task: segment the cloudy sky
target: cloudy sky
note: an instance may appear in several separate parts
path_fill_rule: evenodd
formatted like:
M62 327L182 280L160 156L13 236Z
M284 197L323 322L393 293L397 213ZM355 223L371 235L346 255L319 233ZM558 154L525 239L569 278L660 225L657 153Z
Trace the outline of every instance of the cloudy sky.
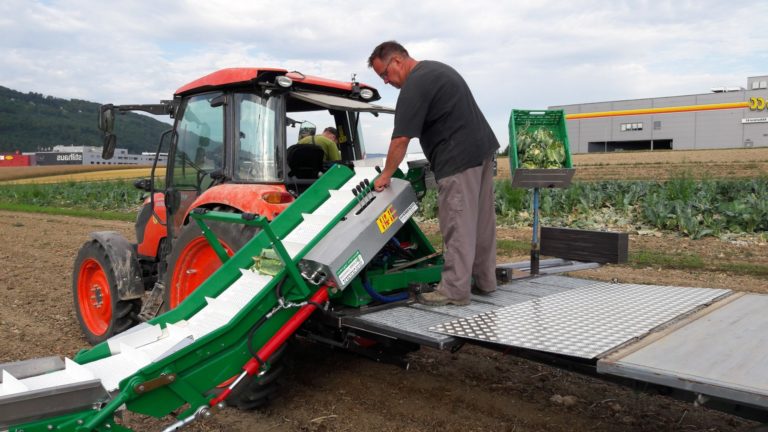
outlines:
M383 104L394 106L398 92L384 85L365 63L369 53L381 41L395 39L404 44L414 58L440 60L453 66L463 74L503 146L508 142L507 125L511 108L538 108L571 103L702 93L719 86L746 86L746 77L768 74L768 33L765 29L768 1L732 2L709 0L687 1L586 1L422 0L370 2L360 1L279 1L169 0L149 1L45 0L1 0L0 9L0 85L24 92L32 91L58 97L84 99L102 103L151 103L168 98L180 85L220 68L267 65L345 81L352 76L382 89ZM366 141L369 152L386 152L392 117L366 123L371 129Z

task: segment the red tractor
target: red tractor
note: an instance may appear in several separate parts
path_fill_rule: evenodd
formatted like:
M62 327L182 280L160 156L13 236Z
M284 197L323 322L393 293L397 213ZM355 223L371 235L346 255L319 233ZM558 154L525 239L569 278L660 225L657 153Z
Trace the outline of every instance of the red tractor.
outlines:
M190 223L190 213L197 208L262 215L270 220L283 211L328 166L313 144L297 144L289 130L300 123L300 132L313 132L314 124L292 120L289 115L328 114L327 124L337 128L341 163L350 164L365 157L360 118L361 113L393 112L387 108L371 104L380 98L376 89L356 81L340 82L275 68L236 68L217 71L181 87L175 92L173 100L150 105L105 105L100 108L99 127L104 133L104 159L112 158L117 143L113 130L117 112L142 111L157 115L169 115L174 121L173 127L160 136L151 177L137 181L134 185L148 193L136 220L136 243L132 243L117 232L94 232L79 252L74 266L73 293L77 317L89 342L98 343L164 310L174 308L222 264L196 223ZM230 255L244 245L256 232L242 224L212 224L211 229ZM164 180L156 178L157 160L167 152L167 164Z

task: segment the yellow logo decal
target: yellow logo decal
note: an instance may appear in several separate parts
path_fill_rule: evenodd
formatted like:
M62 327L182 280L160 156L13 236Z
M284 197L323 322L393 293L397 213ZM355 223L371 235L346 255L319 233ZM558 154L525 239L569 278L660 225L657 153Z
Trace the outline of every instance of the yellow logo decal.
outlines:
M396 213L391 205L377 218L377 224L379 229L382 234L388 229L389 229L394 222L396 218Z

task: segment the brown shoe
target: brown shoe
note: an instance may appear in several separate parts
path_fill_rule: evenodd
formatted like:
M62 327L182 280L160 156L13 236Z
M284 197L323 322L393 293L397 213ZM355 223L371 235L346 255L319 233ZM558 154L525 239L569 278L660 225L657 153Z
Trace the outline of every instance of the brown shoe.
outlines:
M455 305L464 306L470 304L470 299L463 300L459 300L451 299L436 291L419 294L417 297L417 301L422 304L430 306L434 306Z

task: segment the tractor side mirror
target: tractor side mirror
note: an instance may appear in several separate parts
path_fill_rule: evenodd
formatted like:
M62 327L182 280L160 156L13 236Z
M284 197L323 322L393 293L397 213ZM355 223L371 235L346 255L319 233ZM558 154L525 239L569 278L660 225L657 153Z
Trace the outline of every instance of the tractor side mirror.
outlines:
M113 157L116 146L117 139L116 135L110 133L104 135L104 141L102 153L102 159L108 160Z
M314 123L307 121L302 121L300 124L298 139L299 140L308 136L315 135L316 133L316 126Z
M106 133L112 133L114 129L115 115L114 105L110 104L101 105L99 111L99 129Z
M103 132L103 145L102 158L107 160L112 158L116 147L117 139L116 135L113 134L115 119L115 112L114 105L110 104L100 106L99 110L98 125L99 129Z

